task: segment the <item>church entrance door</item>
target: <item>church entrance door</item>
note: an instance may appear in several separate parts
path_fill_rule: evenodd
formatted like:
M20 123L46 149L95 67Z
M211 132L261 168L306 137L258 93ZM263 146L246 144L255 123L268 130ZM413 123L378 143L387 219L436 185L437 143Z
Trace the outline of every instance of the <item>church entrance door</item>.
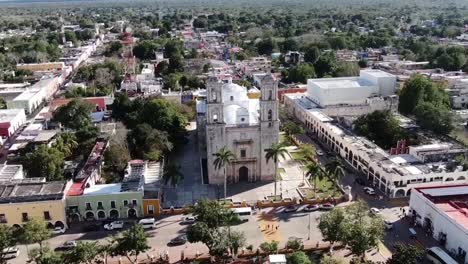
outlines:
M249 180L249 171L247 167L244 166L239 169L239 182L248 182Z

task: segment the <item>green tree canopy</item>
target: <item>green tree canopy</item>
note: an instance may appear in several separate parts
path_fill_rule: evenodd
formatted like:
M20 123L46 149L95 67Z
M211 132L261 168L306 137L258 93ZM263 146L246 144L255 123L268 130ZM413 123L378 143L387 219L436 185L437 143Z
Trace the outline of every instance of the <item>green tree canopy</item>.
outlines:
M116 237L113 242L115 244L112 248L112 255L120 256L124 256L132 263L138 263L138 255L151 248L149 247L147 239L147 235L141 225L138 224L133 226L128 230L123 232L120 236Z
M302 64L300 64L296 66L291 67L289 71L287 81L289 82L306 84L307 83L307 79L315 78L316 77L314 69L314 67L306 63Z
M47 181L52 181L63 180L64 176L63 177L64 154L56 148L52 147L50 148L45 145L40 145L31 153L29 153L23 158L24 160L23 164L28 177L43 177L47 179Z
M83 127L91 126L91 119L90 114L93 108L91 104L85 101L77 99L74 99L67 104L59 107L54 113L53 118L55 121L61 123L65 127L70 129L77 130Z
M404 244L397 244L396 246L396 250L390 259L387 260L386 264L397 264L401 263L410 264L416 264L421 263L421 262L424 257L425 252L416 246Z
M307 254L302 251L297 251L293 253L288 257L288 263L293 264L312 264L311 260L310 259L307 255Z

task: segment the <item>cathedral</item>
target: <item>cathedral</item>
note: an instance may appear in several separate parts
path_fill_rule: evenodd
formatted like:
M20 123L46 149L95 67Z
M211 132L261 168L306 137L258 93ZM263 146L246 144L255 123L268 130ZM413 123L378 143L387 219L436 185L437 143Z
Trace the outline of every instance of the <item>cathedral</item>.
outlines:
M273 143L278 143L279 131L278 108L277 94L278 83L271 74L266 74L260 77L259 83L260 93L255 87L249 90L245 87L235 84L231 80L223 81L216 77L208 77L206 100L197 101L197 123L199 146L201 153L201 160L203 171L203 183L208 184L224 184L223 170L216 170L214 165L215 155L224 146L236 156L227 166L226 174L228 184L242 182L273 181L276 173L273 161L266 162L265 152Z

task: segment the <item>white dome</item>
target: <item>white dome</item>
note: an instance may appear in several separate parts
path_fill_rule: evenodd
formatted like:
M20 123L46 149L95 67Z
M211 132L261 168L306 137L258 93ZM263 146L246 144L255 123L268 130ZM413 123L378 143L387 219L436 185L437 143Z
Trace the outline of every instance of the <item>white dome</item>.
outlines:
M250 115L249 110L245 108L238 105L229 105L224 107L224 122L228 125L250 124Z
M229 82L223 85L223 96L222 101L226 103L231 102L237 102L248 101L249 99L247 95L247 88L244 87L231 82Z

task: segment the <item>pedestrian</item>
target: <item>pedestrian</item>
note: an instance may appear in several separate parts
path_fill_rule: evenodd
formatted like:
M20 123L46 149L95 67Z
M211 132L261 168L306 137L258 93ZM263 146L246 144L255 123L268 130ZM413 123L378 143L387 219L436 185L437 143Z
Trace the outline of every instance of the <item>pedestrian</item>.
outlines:
M276 230L278 230L279 226L278 224L276 227Z
M269 223L267 226L267 229L271 228L270 227Z

